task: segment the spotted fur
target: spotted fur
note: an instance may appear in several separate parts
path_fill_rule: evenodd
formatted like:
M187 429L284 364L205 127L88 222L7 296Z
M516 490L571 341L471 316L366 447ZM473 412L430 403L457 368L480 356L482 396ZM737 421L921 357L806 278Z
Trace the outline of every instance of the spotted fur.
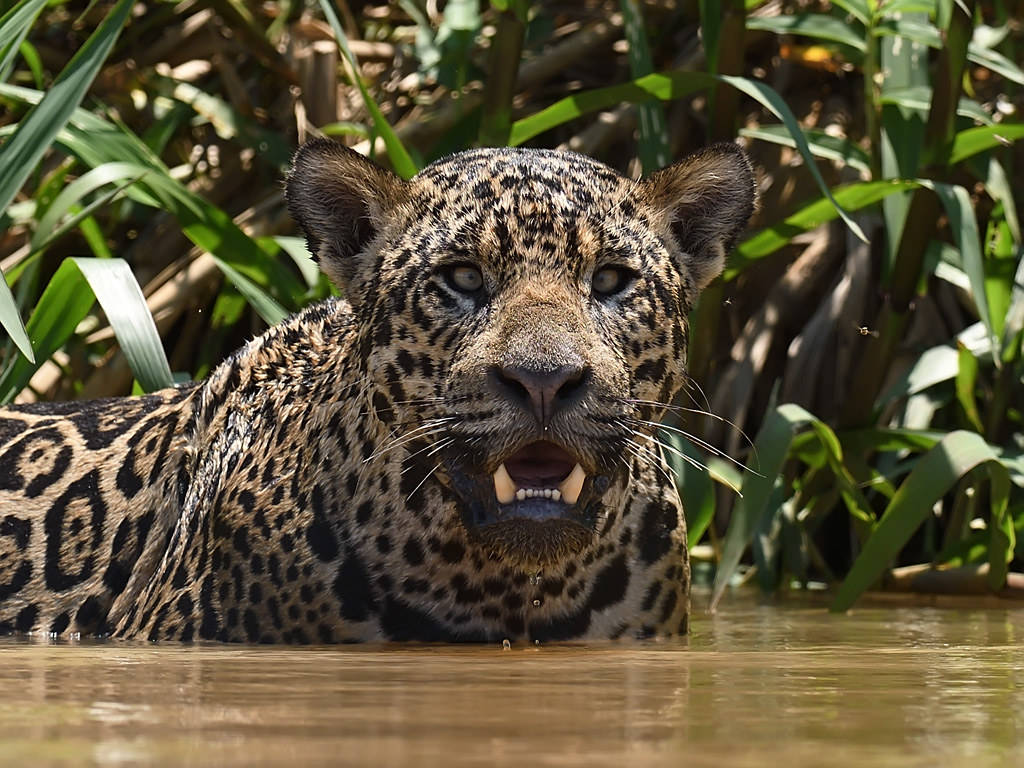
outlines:
M635 182L582 155L534 150L474 150L437 162L407 183L333 142L316 141L299 150L288 183L288 202L321 266L348 298L313 305L246 345L202 382L137 398L11 407L0 412L0 632L76 633L152 639L322 643L349 641L547 641L683 634L687 629L689 573L684 520L650 428L683 383L688 312L749 217L755 197L751 169L741 151L721 144ZM513 452L542 439L575 456L589 477L577 509L555 520L503 519L487 496L490 474ZM543 378L565 368L574 371L549 413L539 414L506 370ZM467 264L484 282L472 292L451 284L451 269ZM614 294L597 294L594 273L610 266L623 280Z

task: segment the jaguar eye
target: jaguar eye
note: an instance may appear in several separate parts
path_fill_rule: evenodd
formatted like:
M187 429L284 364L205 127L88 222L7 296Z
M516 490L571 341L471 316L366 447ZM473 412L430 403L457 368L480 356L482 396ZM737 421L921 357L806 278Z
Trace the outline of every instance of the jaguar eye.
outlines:
M625 269L617 267L605 267L595 271L592 281L592 288L595 293L604 296L610 296L620 292L625 289L633 275Z
M481 271L475 266L463 264L451 267L447 270L446 275L448 281L453 288L464 293L474 293L480 290L483 285L483 277Z

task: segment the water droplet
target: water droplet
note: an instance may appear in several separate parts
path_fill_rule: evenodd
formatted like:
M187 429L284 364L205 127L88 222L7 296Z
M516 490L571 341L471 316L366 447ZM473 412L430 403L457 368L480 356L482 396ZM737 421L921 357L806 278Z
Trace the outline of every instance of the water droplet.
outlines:
M504 640L503 638L502 644L503 650L510 650L511 648L511 643L509 639L505 638Z
M535 607L540 607L541 603L540 599L534 599L531 604Z

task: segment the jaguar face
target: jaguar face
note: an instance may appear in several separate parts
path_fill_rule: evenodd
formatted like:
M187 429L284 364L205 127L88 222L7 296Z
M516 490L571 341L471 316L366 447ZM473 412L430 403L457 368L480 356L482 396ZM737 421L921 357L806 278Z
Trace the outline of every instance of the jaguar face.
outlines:
M749 217L753 204L753 177L745 156L732 145L719 145L641 181L629 180L603 165L580 155L542 150L475 150L437 162L407 183L332 142L316 142L300 151L289 185L289 202L322 266L354 305L372 393L368 404L384 428L380 454L403 462L402 474L442 485L447 502L437 514L454 515L490 557L523 565L543 565L574 556L603 535L607 523L630 496L636 465L661 465L653 436L658 420L684 380L688 314L700 289L721 271L725 253Z

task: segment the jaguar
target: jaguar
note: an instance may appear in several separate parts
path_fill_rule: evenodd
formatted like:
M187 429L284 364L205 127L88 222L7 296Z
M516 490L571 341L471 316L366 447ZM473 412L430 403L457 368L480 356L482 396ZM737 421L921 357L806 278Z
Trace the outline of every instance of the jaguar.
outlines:
M717 144L636 181L580 154L536 149L475 149L437 161L407 181L332 140L315 140L299 148L286 181L286 201L317 262L343 296L314 304L247 343L203 380L138 397L10 406L0 411L0 632L154 640L301 643L420 641L525 643L684 635L687 631L690 582L685 518L658 436L658 425L686 380L688 315L700 291L716 276L756 205L756 183L749 160L735 144Z

